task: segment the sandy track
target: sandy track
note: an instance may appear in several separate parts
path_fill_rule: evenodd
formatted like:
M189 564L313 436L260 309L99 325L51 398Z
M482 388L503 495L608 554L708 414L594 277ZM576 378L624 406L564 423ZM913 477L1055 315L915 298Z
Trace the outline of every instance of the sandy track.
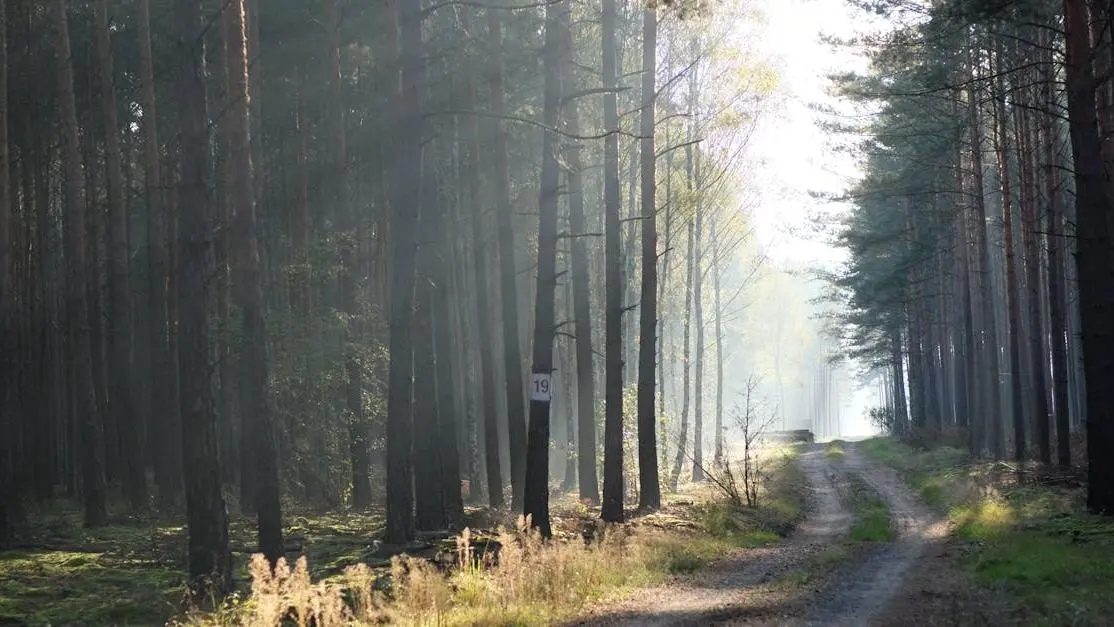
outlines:
M810 494L807 517L787 541L776 547L744 551L693 580L645 590L617 606L602 608L570 625L621 625L657 627L671 625L789 625L793 626L895 624L884 617L888 606L903 593L913 565L946 535L947 524L914 496L892 469L868 462L849 442L843 461L834 463L824 457L822 445L812 445L797 461L806 476ZM845 502L848 476L856 476L888 504L896 534L894 542L856 547L856 553L821 581L792 586L779 586L775 583L796 571L814 570L813 556L843 539L854 519Z
M853 518L841 498L841 474L824 455L822 445L813 445L800 456L798 463L806 477L809 492L807 517L786 542L774 547L748 550L720 563L694 580L644 590L619 605L600 609L570 625L648 626L729 624L743 619L747 624L764 623L780 624L802 610L786 602L778 592L770 590L768 585L794 570L807 567L812 555L835 542L847 532Z
M891 543L878 545L859 554L830 578L830 584L816 597L802 620L786 623L797 625L865 625L873 623L878 615L903 587L910 569L922 556L930 544L946 536L947 523L911 493L893 469L867 462L853 445L845 446L844 471L860 478L887 503L897 538Z

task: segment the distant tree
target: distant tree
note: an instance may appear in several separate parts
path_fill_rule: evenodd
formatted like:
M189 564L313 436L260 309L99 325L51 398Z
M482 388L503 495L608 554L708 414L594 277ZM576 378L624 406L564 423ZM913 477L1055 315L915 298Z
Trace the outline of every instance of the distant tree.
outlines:
M53 0L49 8L52 22L59 104L63 138L63 155L65 198L64 223L64 245L67 252L67 312L69 371L75 405L73 409L75 420L80 427L80 451L84 518L86 526L97 527L107 523L103 425L99 413L92 368L93 358L85 258L87 248L86 235L86 202L83 169L75 100L72 58L66 0Z

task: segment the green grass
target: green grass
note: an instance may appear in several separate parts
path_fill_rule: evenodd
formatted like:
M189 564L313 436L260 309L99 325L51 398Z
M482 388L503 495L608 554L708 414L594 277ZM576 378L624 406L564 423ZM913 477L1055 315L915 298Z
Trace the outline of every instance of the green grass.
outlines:
M841 460L844 458L845 454L844 446L845 442L838 440L834 440L825 444L824 451L825 457L835 460Z
M855 479L851 480L851 504L855 517L855 521L848 534L848 539L853 542L888 542L894 540L894 533L891 523L890 511L885 501L878 497L875 492L860 480Z
M928 503L947 513L955 536L963 545L961 562L982 585L1007 591L1035 615L1040 623L1053 625L1105 624L1114 610L1114 522L1084 512L1082 491L1018 484L1012 470L999 464L971 461L964 452L946 448L919 451L888 437L864 441L861 447L873 458L896 468Z
M102 528L84 529L79 510L72 504L60 501L32 510L19 539L27 547L0 553L0 623L55 624L161 624L185 607L186 530L181 522L143 518L121 518ZM371 541L381 533L382 517L374 514L331 514L314 516L290 515L285 531L288 548L298 548L310 557L314 577L327 577L368 556ZM241 517L230 520L230 544L233 550L234 578L243 584L248 579L246 559L255 539L254 522Z

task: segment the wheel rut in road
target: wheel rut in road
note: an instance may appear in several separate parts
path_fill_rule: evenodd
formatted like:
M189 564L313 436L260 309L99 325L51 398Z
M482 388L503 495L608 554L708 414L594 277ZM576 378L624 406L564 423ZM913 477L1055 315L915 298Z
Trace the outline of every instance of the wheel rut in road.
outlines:
M878 545L864 552L830 578L830 584L817 595L803 619L791 621L786 624L814 626L869 625L903 587L910 569L921 557L930 543L941 539L947 534L947 523L912 494L893 469L865 461L854 445L846 447L843 471L859 478L885 501L890 512L891 524L896 534L894 542Z
M705 625L778 625L795 626L872 624L903 586L909 571L933 540L945 536L947 523L916 499L893 470L865 460L852 442L847 444L842 462L828 460L821 445L812 445L797 459L808 483L807 516L786 541L774 547L750 550L721 563L692 580L644 590L619 605L599 609L570 625L688 626ZM777 586L795 573L808 575L820 553L833 548L845 538L855 517L849 508L850 477L860 479L888 505L895 534L894 542L852 546L853 554L821 581L802 584L793 589Z
M704 625L729 623L737 618L749 617L748 624L752 624L756 618L763 622L788 610L779 606L765 591L768 585L796 570L809 567L812 556L836 542L847 533L854 518L840 495L845 491L843 474L824 454L822 446L812 445L796 460L807 481L806 517L786 541L776 546L745 551L716 565L693 580L644 590L616 606L601 609L568 624L597 626L610 625L660 627L679 625Z

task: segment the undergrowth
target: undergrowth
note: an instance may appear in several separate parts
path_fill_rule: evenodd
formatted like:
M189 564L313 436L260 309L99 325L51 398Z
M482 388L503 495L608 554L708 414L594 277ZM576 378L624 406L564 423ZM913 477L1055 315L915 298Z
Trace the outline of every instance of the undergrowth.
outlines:
M920 450L887 437L864 441L861 448L874 459L896 468L927 503L947 512L955 537L962 543L964 556L962 562L982 585L1007 590L1046 624L1104 624L1114 611L1114 522L1085 512L1082 489L1049 486L1033 479L1031 472L1019 479L1016 467L1008 464L973 460L962 450L948 447Z
M186 531L181 522L147 517L116 517L109 526L92 529L83 528L80 509L75 504L60 500L30 508L15 550L0 552L0 624L67 625L162 624L186 605L185 570ZM372 540L382 532L382 517L376 514L338 513L308 515L296 513L289 516L284 531L287 547L309 556L312 577L323 578L340 572L344 566L371 558ZM230 522L230 542L233 552L234 579L244 582L249 580L248 559L255 540L254 523L246 518L234 517Z
M237 599L218 612L188 615L183 622L192 625L279 625L284 620L321 625L390 623L405 625L547 625L577 616L589 604L621 597L626 591L691 573L738 550L777 542L800 518L803 478L787 454L774 463L771 477L763 493L764 508L741 508L708 497L711 488L701 488L704 499L675 499L674 503L625 525L598 528L589 542L576 535L546 541L521 518L515 530L500 530L494 541L478 546L470 529L457 536L452 567L442 568L427 560L408 556L394 557L388 573L378 572L359 564L348 567L340 576L313 583L304 559L291 568L284 563L272 573L261 559L252 562L252 596L242 603Z
M624 526L598 530L586 543L575 526L596 520L597 512L572 500L555 502L554 527L567 528L558 541L542 541L534 532L514 529L478 539L472 531L442 545L440 559L429 560L436 547L422 555L379 559L372 544L383 528L381 515L290 515L285 530L288 550L303 556L270 570L265 562L248 556L254 533L250 520L234 518L230 531L238 590L214 611L184 610L185 529L179 523L140 518L115 520L113 525L95 530L82 529L79 510L68 504L31 512L32 531L24 535L24 548L0 554L0 624L162 624L175 615L175 623L190 625L366 624L385 620L402 625L542 625L572 617L588 604L622 596L627 590L690 574L737 551L774 542L790 531L801 514L804 479L785 448L773 458L759 508L734 508L717 500L713 488L693 486L669 498L661 511L637 517ZM495 511L478 510L470 513L470 524L491 529L500 518Z

